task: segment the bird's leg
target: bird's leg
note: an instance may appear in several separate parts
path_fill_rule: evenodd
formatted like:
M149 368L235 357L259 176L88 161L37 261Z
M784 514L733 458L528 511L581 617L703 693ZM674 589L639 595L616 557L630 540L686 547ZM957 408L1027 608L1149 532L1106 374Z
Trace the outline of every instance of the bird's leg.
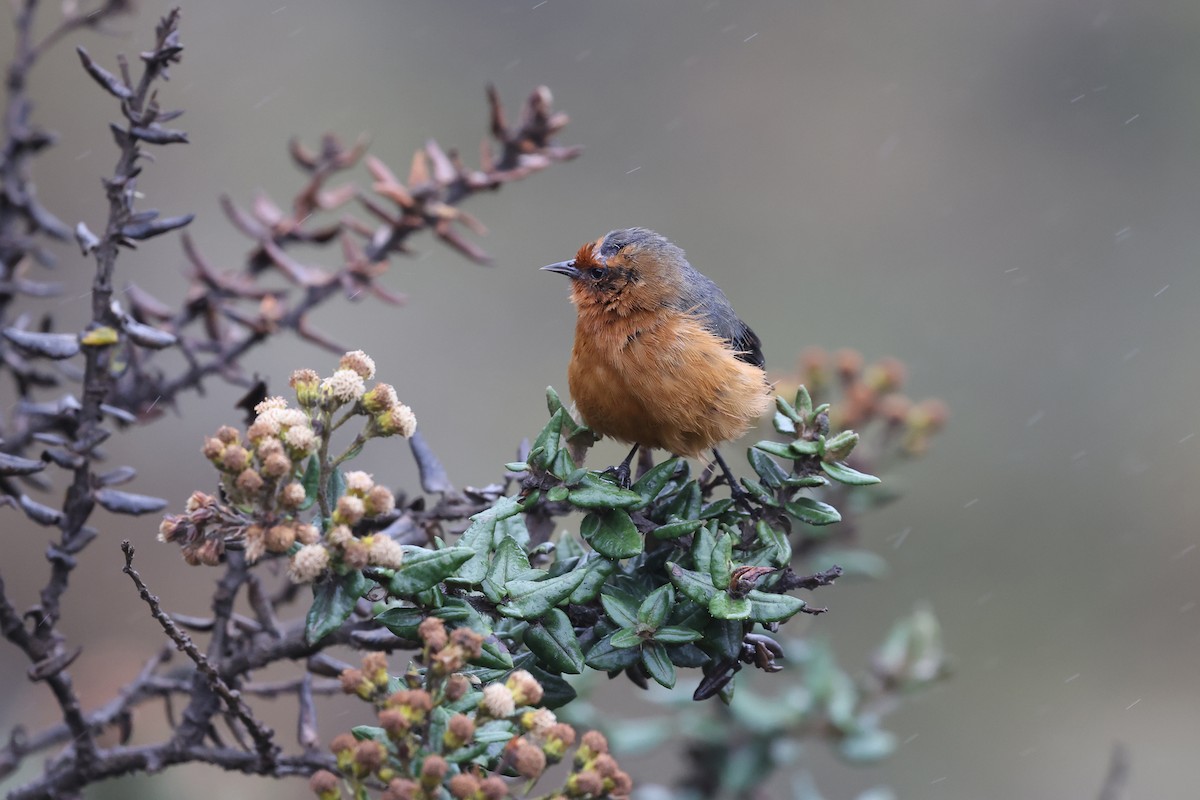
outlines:
M640 445L635 444L627 456L618 466L607 468L602 474L611 474L616 478L618 485L622 488L629 488L631 484L631 464L639 449Z
M749 502L749 494L746 490L742 489L733 475L729 467L717 449L713 448L713 455L723 474L724 478L730 489L731 498L746 511L753 513L754 509Z

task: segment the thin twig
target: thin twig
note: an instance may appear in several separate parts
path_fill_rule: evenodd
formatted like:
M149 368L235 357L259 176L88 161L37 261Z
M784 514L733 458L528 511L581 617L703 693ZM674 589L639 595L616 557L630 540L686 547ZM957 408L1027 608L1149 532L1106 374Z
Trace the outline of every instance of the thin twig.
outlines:
M137 588L140 596L150 608L152 614L178 648L188 655L204 675L212 689L224 702L230 712L247 728L255 742L257 752L266 769L275 763L279 755L279 748L273 741L274 731L256 719L239 692L231 689L206 657L196 646L190 637L171 620L170 616L163 611L158 598L150 593L133 564L134 549L127 539L122 544L126 564L122 571L129 576Z

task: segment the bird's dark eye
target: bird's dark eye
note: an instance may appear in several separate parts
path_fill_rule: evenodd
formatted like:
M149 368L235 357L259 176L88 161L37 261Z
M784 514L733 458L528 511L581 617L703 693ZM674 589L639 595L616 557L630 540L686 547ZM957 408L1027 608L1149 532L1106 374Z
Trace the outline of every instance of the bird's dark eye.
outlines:
M604 269L600 268L593 268L589 270L589 276L594 280L598 281L603 278L605 273Z

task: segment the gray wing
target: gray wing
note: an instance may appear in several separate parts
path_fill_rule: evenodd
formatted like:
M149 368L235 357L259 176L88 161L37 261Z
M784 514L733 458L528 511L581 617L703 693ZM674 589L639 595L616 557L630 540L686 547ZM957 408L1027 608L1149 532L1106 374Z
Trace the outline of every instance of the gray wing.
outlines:
M690 280L686 280L679 301L679 309L695 314L707 330L727 341L736 352L737 359L762 368L765 364L759 337L737 316L727 298L716 284L687 264L685 269L691 273Z

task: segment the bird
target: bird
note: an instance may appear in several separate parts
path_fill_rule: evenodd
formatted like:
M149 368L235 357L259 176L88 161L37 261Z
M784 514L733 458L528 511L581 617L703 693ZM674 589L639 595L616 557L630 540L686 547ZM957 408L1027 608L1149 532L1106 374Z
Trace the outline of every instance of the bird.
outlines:
M660 234L643 227L614 230L579 248L574 258L540 268L571 278L570 298L578 314L568 372L569 389L578 415L593 432L634 446L615 472L619 485L628 487L632 460L640 448L662 449L679 456L696 457L711 449L735 499L744 495L715 446L742 436L765 413L771 402L760 338L738 316L720 287L690 265L683 250Z

